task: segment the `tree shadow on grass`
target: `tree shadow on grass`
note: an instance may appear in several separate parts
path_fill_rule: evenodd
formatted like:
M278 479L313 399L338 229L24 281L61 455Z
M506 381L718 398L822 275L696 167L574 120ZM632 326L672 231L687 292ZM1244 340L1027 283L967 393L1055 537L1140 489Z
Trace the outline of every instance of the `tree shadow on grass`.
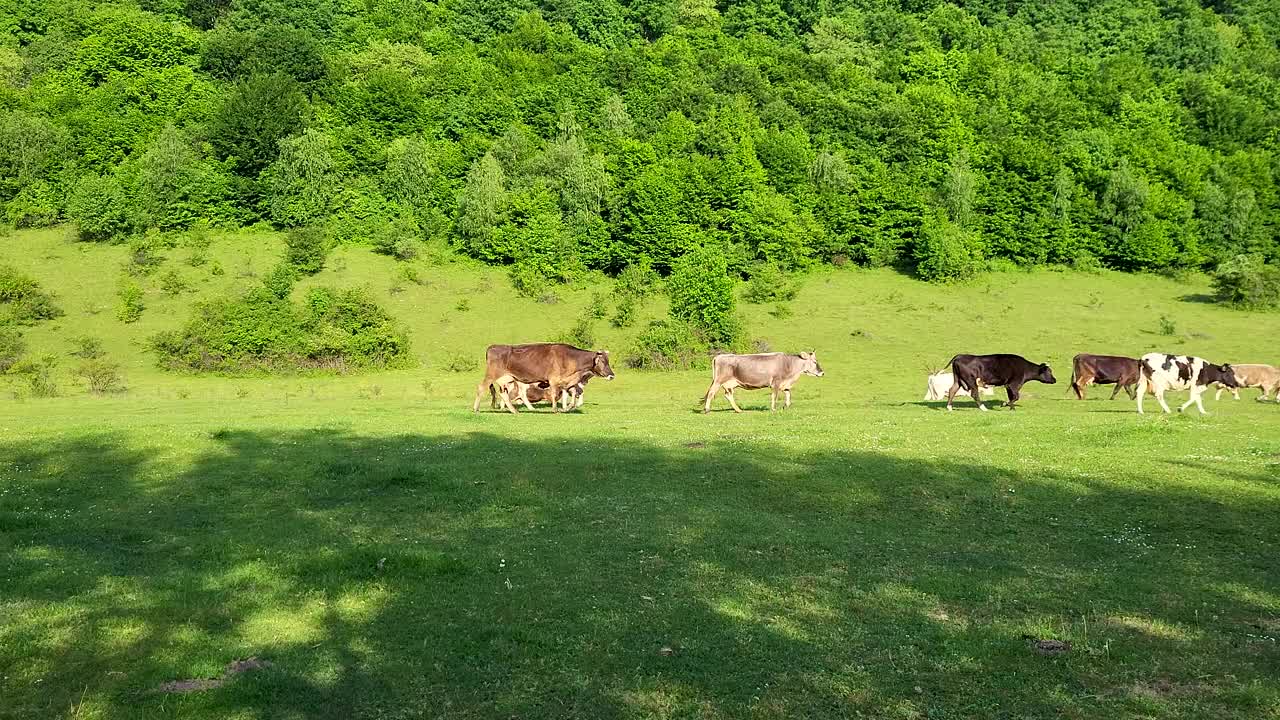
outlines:
M1280 621L1280 573L1274 476L1211 498L1183 487L1008 470L963 462L908 460L866 451L798 452L770 444L707 443L681 449L607 438L521 440L488 434L369 437L337 431L253 432L231 430L196 439L190 457L108 435L0 445L4 617L0 619L0 717L53 717L81 704L102 716L267 717L848 717L981 717L1254 716L1279 698L1280 652L1242 631ZM218 689L178 697L148 692L167 680L215 676L227 662L250 655L274 663ZM1074 649L1061 658L1040 658L1027 647L1023 634L1070 640ZM1180 689L1161 694L1142 684L1158 681Z

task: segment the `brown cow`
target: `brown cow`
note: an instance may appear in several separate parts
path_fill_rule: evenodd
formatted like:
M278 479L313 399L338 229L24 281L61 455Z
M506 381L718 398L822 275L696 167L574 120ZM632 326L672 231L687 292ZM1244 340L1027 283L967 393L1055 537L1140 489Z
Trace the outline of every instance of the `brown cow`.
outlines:
M478 386L472 411L478 412L481 398L487 389L500 388L513 381L534 384L546 381L550 398L558 398L563 390L579 382L582 376L592 374L613 380L614 374L609 364L607 351L584 350L564 343L535 343L518 345L492 345L487 348L485 377ZM506 393L500 393L504 406L513 414L517 412Z
M1240 399L1238 388L1255 387L1259 388L1263 391L1257 400L1264 401L1268 399L1268 395L1274 393L1274 400L1280 403L1280 370L1273 366L1264 364L1232 364L1232 368L1239 387L1237 388L1229 387L1221 383L1215 383L1217 390L1215 394L1215 400L1219 400L1224 390L1229 390L1236 400Z
M704 398L704 413L709 413L712 401L719 390L723 389L726 397L736 413L743 412L734 399L734 388L758 389L769 387L771 391L770 410L776 410L776 402L779 390L785 394L784 409L791 406L791 387L802 373L821 378L825 374L817 361L815 352L803 352L798 354L769 353L744 355L720 354L713 358L713 381Z
M1138 359L1121 356L1099 355L1080 353L1073 358L1073 370L1071 382L1071 388L1080 400L1084 400L1086 396L1086 388L1093 384L1116 384L1110 399L1115 398L1119 391L1123 388L1131 400L1135 399L1134 388L1138 382L1139 364Z

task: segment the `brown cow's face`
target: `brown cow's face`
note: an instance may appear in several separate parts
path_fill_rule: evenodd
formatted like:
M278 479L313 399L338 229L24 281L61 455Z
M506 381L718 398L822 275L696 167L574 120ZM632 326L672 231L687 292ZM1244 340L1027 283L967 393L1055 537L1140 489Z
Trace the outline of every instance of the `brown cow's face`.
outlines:
M1045 384L1056 384L1056 378L1054 377L1050 368L1047 364L1041 364L1036 379Z
M801 352L800 356L804 362L802 369L802 373L817 377L821 377L825 374L817 361L815 352Z
M615 376L609 363L608 355L608 351L597 351L592 369L595 374L611 381Z

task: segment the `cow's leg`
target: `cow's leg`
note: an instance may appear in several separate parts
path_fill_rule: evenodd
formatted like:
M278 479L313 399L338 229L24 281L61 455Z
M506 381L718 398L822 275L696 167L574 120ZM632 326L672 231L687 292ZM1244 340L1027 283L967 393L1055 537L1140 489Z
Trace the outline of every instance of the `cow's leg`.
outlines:
M953 400L960 388L958 381L954 381L947 393L947 411L953 411Z
M477 387L476 396L473 405L473 412L479 412L479 408L482 396L488 390L492 388L492 379L486 376L485 380L480 383Z
M981 399L981 386L975 380L972 386L971 394L980 410L987 411L988 409L983 403Z
M552 412L557 413L561 411L559 406L560 392L560 388L555 381L549 381L549 387L547 393L547 397L550 401Z
M776 410L776 403L779 390L776 385L770 385L770 408L771 412Z
M726 397L735 413L739 413L743 412L736 402L734 391L737 385L732 381L723 385Z
M1139 414L1143 414L1143 401L1148 389L1148 383L1145 376L1140 373L1137 383L1137 395L1136 399L1137 403L1137 410Z
M714 380L704 397L704 406L703 413L706 414L710 412L712 400L713 400L718 391L722 389L722 385ZM727 390L725 395L728 395Z
M1239 392L1239 388L1229 388L1235 400L1239 400L1240 398Z
M1071 387L1079 400L1086 400L1086 394L1085 390L1091 380L1082 375L1073 379Z
M1204 408L1202 402L1202 396L1206 388L1202 386L1193 386L1190 392L1191 398L1179 408L1179 412L1181 412L1194 403L1199 411L1201 415L1210 415Z
M1130 400L1135 400L1135 392L1134 385L1131 383L1123 386ZM1119 384L1116 385L1119 387Z
M1167 413L1172 413L1164 399L1164 389L1158 386L1155 391L1155 395L1164 413L1169 414ZM1141 406L1141 401L1138 402Z
M790 408L792 403L791 402L791 388L786 386L783 390L785 397L784 409Z
M1006 386L1006 388L1010 409L1016 409L1016 404L1020 397L1020 384L1010 384Z

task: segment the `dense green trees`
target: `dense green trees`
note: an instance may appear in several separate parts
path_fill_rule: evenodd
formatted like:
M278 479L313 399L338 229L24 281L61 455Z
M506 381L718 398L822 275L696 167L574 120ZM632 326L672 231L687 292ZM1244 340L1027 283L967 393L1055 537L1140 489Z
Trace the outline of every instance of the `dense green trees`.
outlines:
M485 262L512 265L524 284L569 279L588 267L613 273L640 262L666 274L697 248L715 247L729 271L747 274L757 262L791 270L830 261L909 267L930 280L966 278L991 262L1101 264L1132 271L1212 267L1243 254L1273 266L1280 261L1280 49L1280 20L1265 2L1202 5L1186 0L1015 3L863 0L599 0L293 2L232 0L46 3L11 0L0 5L0 198L4 222L17 227L74 222L85 240L116 240L146 231L267 221L279 227L325 226L336 241L366 243L403 257L417 240L441 241Z

